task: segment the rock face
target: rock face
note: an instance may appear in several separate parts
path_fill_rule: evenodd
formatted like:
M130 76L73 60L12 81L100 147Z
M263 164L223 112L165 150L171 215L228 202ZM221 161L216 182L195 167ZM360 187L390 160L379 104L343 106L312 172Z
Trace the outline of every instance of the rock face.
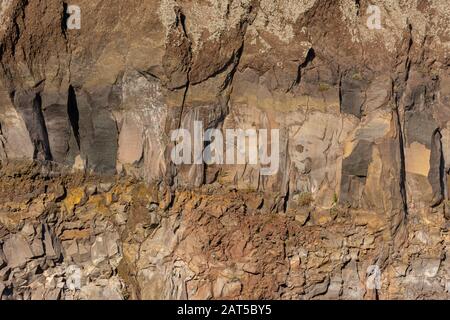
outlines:
M79 29L68 28L67 4L62 1L0 0L0 199L5 199L0 205L0 299L199 299L222 298L343 299L449 298L450 278L448 251L450 156L450 41L450 8L445 1L335 0L210 0L206 1L174 0L125 1L77 0L82 22ZM242 164L174 164L171 159L173 129L193 129L200 122L205 129L279 129L279 169L274 175L263 175L264 166L247 161ZM380 17L380 29L370 23ZM376 286L366 284L379 276ZM272 140L265 147L275 148Z

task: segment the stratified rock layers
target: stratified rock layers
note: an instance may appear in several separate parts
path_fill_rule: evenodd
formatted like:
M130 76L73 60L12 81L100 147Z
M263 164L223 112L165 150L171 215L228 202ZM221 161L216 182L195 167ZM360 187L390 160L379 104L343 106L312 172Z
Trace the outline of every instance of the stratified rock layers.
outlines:
M81 10L81 29L66 29L66 3L56 0L2 0L0 10L0 192L4 200L0 207L0 297L5 299L98 298L187 298L191 299L230 298L341 299L359 298L449 298L450 266L447 256L450 153L450 62L449 45L450 7L443 1L329 0L220 0L76 1ZM277 174L264 176L260 165L174 165L170 159L172 129L192 129L199 120L205 129L280 129L280 162ZM381 29L368 28L369 4L380 9ZM374 267L382 273L379 286L367 285Z

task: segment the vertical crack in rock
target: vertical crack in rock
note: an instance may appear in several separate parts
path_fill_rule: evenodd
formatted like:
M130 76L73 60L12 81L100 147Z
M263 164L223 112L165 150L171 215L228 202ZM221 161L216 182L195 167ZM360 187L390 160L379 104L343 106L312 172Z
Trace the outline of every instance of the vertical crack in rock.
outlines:
M360 15L361 5L360 0L355 0L355 4L356 8L357 12L356 10L356 15L358 16Z
M402 217L400 221L398 221L398 225L394 226L393 235L395 236L397 232L401 226L406 224L406 221L408 213L407 199L406 188L406 165L405 158L404 135L404 129L401 123L398 108L396 106L395 111L398 129L398 141L399 145L400 165L400 191L402 200L403 210Z
M6 160L8 159L8 155L6 151L5 152L6 142L7 142L3 134L2 125L1 121L0 124L0 161L2 160Z
M186 100L189 90L191 80L190 79L190 75L192 68L192 42L188 35L186 27L186 18L182 11L180 7L175 7L176 15L176 20L175 24L177 27L181 27L183 34L185 38L188 42L188 48L187 46L189 60L187 64L186 80L184 92L180 110L179 120L177 127L179 130L181 127L185 106Z
M410 56L413 43L412 32L412 27L409 23L407 26L406 37L404 37L403 43L407 42L404 51L404 55L405 59L403 68L396 80L392 82L392 91L394 99L394 109L397 126L399 149L400 164L399 165L399 185L403 209L400 217L393 216L394 220L391 223L391 233L393 244L393 249L399 248L405 243L407 236L408 202L406 187L406 174L405 137L405 113L404 106L400 103L400 99L404 94L409 77L411 65L411 58ZM403 74L403 78L399 77Z
M192 42L187 33L185 17L180 6L174 7L176 19L169 34L169 39L176 42L180 48L177 50L182 50L182 52L171 52L166 47L166 56L170 57L164 61L180 60L179 63L169 63L165 62L164 66L169 80L167 86L169 90L173 90L184 89L181 104L176 112L175 111L176 124L172 123L170 126L171 129L181 129L185 108L187 98L191 84L190 75L192 68ZM177 186L176 179L179 170L175 164L170 160L168 173L169 185L173 185L174 189ZM170 150L175 146L172 142L166 150ZM168 47L172 50L173 48Z

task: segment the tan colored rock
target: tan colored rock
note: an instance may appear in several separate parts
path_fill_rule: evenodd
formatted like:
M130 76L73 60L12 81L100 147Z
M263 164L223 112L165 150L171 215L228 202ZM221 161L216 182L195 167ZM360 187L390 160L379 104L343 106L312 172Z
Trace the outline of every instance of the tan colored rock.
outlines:
M5 255L7 261L10 268L22 267L33 257L33 253L27 241L21 235L15 234L10 237L10 238L6 240L3 246L3 251Z

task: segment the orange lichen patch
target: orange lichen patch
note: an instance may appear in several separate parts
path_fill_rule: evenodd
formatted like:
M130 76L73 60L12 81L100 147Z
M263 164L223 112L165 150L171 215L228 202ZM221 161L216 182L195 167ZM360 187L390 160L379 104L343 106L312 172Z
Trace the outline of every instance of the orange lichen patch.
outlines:
M95 212L106 216L110 215L111 213L106 204L107 202L106 196L108 195L97 194L90 197L87 202L86 205L89 211Z
M84 201L86 196L84 190L84 188L80 187L76 188L75 188L68 191L68 195L67 196L64 200L64 205L66 209L69 214L73 214L74 210L75 207L80 204Z

